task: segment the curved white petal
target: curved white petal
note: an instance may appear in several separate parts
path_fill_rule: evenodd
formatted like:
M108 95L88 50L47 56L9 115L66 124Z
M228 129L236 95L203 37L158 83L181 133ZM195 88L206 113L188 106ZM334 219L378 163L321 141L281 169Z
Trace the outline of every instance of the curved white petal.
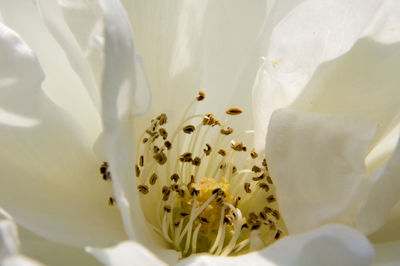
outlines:
M1 207L0 210L0 265L5 266L38 266L42 265L40 263L19 254L19 249L20 243L18 237L17 228L15 223L9 214L5 212Z
M375 122L379 125L377 133L374 142L376 143L383 136L392 130L400 122L400 109L398 104L400 100L400 91L397 86L400 82L400 77L397 70L400 66L400 44L387 45L375 42L369 39L362 39L345 55L335 60L325 64L318 69L312 79L301 94L290 107L309 112L316 112L334 114L345 114L349 113L358 115Z
M85 250L92 255L102 263L105 265L112 266L116 265L120 266L143 265L155 266L158 265L175 265L178 259L174 256L170 258L174 258L169 261L162 260L156 256L150 251L143 246L136 242L132 241L125 241L127 242L122 242L115 247L102 249L95 248L89 247Z
M263 65L260 69L253 90L253 108L256 134L255 139L257 148L261 150L264 146L267 127L271 114L275 109L285 107L292 103L301 92L318 66L325 61L333 59L347 52L359 38L379 7L380 1L375 0L367 1L360 0L356 1L337 0L327 1L310 0L303 2L291 11L273 30L267 54Z
M268 131L266 147L266 154L271 175L275 184L281 212L290 233L297 233L309 230L322 224L334 222L352 224L351 218L359 204L365 190L366 172L364 161L376 129L375 125L358 117L347 115L329 115L310 113L287 109L280 109L273 113Z
M68 266L73 265L96 266L100 265L98 261L88 254L87 254L83 248L79 248L68 246L47 240L36 235L21 227L19 227L18 230L19 239L21 244L21 253L31 258L41 262L47 265Z
M384 226L374 233L368 236L370 238L372 242L377 243L390 242L399 241L400 239L400 226L399 228L400 220L400 202L398 202L393 208L389 217L389 218L384 225Z
M384 0L382 5L376 13L375 18L371 22L369 26L366 30L364 34L370 36L374 39L380 42L389 43L400 42L400 2L395 0Z
M361 265L370 265L374 258L374 252L373 248L367 239L357 231L341 225L328 225L315 230L297 235L288 236L261 251L235 257L215 257L208 255L194 255L182 261L179 265L278 265L295 266L330 265L344 265L348 266Z
M360 210L356 219L357 221L357 228L366 234L369 234L379 229L388 219L391 211L395 204L400 201L400 142L398 142L397 146L390 160L383 166L375 171L370 178L368 186L367 197Z
M0 190L0 204L7 208L18 223L46 238L72 245L84 245L92 243L100 245L109 245L125 238L121 228L119 215L117 209L108 207L107 200L112 192L109 184L102 181L98 169L101 162L95 159L83 130L67 113L53 103L41 90L41 84L44 77L40 66L34 54L15 32L1 24L0 32L0 144L2 148L0 155L0 166L2 170Z
M104 129L104 138L106 154L110 165L116 199L121 212L125 229L130 239L136 240L143 244L152 245L158 250L158 245L161 239L147 225L141 209L139 203L136 187L133 167L135 158L134 151L134 134L136 134L132 125L133 112L132 108L138 83L136 83L137 75L135 67L135 62L136 58L133 43L132 34L129 23L123 8L118 0L103 0L99 2L104 15L105 35L105 61L106 65L103 78L102 87L102 102L103 108L102 113Z
M35 52L46 75L46 79L43 83L44 92L57 104L68 111L90 134L91 141L94 141L101 129L101 122L97 111L91 101L89 95L76 74L72 69L64 52L48 31L43 22L36 7L34 6L33 1L17 0L14 1L0 0L0 8L3 12L4 18L8 26L14 29Z
M380 265L381 266L393 266L400 265L400 241L396 241L398 242L391 242L379 244L374 245L374 246L376 253L376 258L373 265L376 266Z
M92 1L79 2L75 1L62 1L63 6L66 11L65 13L70 17L73 12L74 19L72 22L80 24L79 28L75 26L70 28L57 1L51 0L35 0L46 25L65 52L70 64L85 86L96 107L100 109L99 88L99 83L101 79L101 72L103 68L103 62L102 57L103 53L102 32L101 33L102 25L97 25L101 22L101 13L96 2ZM94 62L90 62L84 57L88 56L95 54ZM78 29L78 33L74 35Z

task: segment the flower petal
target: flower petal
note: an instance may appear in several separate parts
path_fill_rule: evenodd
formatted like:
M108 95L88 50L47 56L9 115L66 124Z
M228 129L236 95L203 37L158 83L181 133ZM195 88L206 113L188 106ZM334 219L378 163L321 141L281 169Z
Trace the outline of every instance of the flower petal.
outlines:
M400 239L400 226L399 228L400 220L400 202L398 202L393 208L390 215L388 220L382 228L381 228L376 232L368 236L374 243L390 242L399 241Z
M134 141L133 134L136 133L132 125L132 113L136 111L132 109L134 98L138 83L135 82L137 78L137 73L135 67L135 60L137 60L134 49L132 35L128 19L124 10L118 0L101 0L100 3L104 16L105 34L105 60L106 64L103 78L102 89L102 102L103 108L102 113L104 129L104 138L106 154L110 165L113 181L114 190L117 202L120 209L125 229L130 239L137 240L142 244L155 246L153 250L157 250L164 243L154 231L150 229L145 219L140 207L136 187L133 167L135 158L134 151Z
M176 264L177 258L173 256L171 261L165 261L161 260L157 257L151 252L143 246L136 242L132 241L125 241L127 242L122 242L115 247L102 249L87 247L86 251L92 255L102 263L105 265L109 265L111 266L116 265L120 266L143 265L167 265L171 265Z
M31 258L41 262L47 265L67 266L74 265L97 266L99 265L99 262L91 256L85 252L83 248L78 248L64 245L56 243L40 237L21 227L18 228L18 233L21 244L21 253Z
M15 223L9 214L5 212L1 207L0 209L0 265L5 266L38 266L43 265L29 258L23 256L19 254L19 245L20 245L17 232L17 228Z
M91 141L94 141L101 129L101 121L98 113L91 101L89 95L76 74L71 68L64 52L45 27L37 9L32 1L16 0L14 1L0 1L0 7L4 13L4 18L8 26L14 29L35 52L39 59L41 66L46 74L46 78L43 84L43 88L48 97L57 104L61 106L65 109L90 132Z
M267 137L266 151L270 172L276 187L281 212L290 233L297 233L312 229L322 224L335 222L342 223L351 223L348 217L352 216L364 191L366 172L364 164L364 159L367 153L376 129L374 125L358 117L347 115L329 115L308 113L287 109L281 109L274 112L272 116Z
M304 265L310 266L315 265L370 265L374 258L374 252L373 248L367 239L357 231L345 226L339 225L327 225L316 230L301 234L289 236L282 239L261 251L235 257L215 257L208 255L194 255L182 261L179 265L289 265L295 265L299 266Z
M398 242L391 242L373 245L376 251L376 259L373 264L379 266L377 265L393 266L400 265L400 241L396 241Z
M386 43L392 43L400 41L400 2L395 0L384 0L378 11L377 11L374 19L366 30L364 34L371 36L375 40Z
M361 116L378 124L379 126L374 142L376 143L383 136L390 132L400 122L400 109L398 105L400 98L400 92L397 86L400 82L400 77L397 70L400 66L400 44L387 45L375 42L369 39L362 39L345 55L320 67L302 93L290 107L309 112L316 112L334 114L344 114L349 113Z
M333 59L347 52L359 38L379 7L380 1L376 0L366 1L361 0L355 1L326 1L310 0L303 2L290 12L273 30L267 55L263 65L260 69L253 90L254 116L256 137L255 135L256 146L260 151L264 146L268 122L273 111L278 108L288 107L302 91L318 66L325 61Z
M398 142L397 146L391 158L387 163L387 164L375 171L370 178L368 186L367 197L360 210L357 217L357 228L366 234L369 234L379 229L388 219L391 211L395 204L400 201L400 155L400 142Z
M79 2L75 1L62 1L62 10L57 1L49 0L35 0L47 27L64 50L71 65L85 86L93 102L97 108L100 108L99 84L100 84L103 66L104 63L102 59L103 53L103 44L101 12L96 2L92 1ZM73 15L73 20L70 19Z
M100 162L95 159L84 131L77 124L66 112L51 102L41 89L41 84L44 78L42 70L34 54L15 32L1 24L0 31L0 142L2 149L0 156L0 167L2 171L0 191L0 204L7 208L18 223L46 238L72 245L83 245L94 243L101 245L109 245L126 237L121 230L119 214L116 210L107 206L107 199L111 193L109 185L103 182L98 172Z

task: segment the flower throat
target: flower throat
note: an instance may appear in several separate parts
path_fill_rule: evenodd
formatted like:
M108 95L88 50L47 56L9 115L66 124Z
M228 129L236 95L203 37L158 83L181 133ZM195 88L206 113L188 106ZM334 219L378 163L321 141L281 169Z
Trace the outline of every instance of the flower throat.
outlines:
M186 256L195 253L205 252L223 256L240 254L269 245L286 234L286 228L280 216L273 183L269 173L266 159L256 153L254 149L250 150L239 139L246 134L252 134L253 130L236 133L228 124L230 116L239 116L243 111L239 108L231 108L226 111L227 117L223 123L210 113L203 115L189 113L195 104L205 99L205 93L200 91L198 96L189 105L177 127L169 134L167 127L168 120L167 115L163 113L151 120L149 128L142 134L136 150L135 174L137 178L137 188L143 213L150 224L172 247ZM110 198L111 204L114 198Z

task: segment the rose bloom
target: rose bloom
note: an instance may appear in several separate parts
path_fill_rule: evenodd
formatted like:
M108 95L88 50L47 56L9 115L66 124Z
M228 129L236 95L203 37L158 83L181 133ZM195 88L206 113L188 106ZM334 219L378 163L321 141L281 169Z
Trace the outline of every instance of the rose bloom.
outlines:
M396 1L252 1L126 1L110 0L88 1L62 1L38 0L33 4L22 0L0 1L0 65L0 114L1 168L0 205L2 209L0 262L5 265L33 265L39 263L19 254L24 254L47 264L88 265L100 262L107 265L166 264L199 265L207 264L298 265L359 265L399 263L400 176L400 146L396 146L400 113L399 66L400 58L400 4ZM20 226L19 246L15 223Z

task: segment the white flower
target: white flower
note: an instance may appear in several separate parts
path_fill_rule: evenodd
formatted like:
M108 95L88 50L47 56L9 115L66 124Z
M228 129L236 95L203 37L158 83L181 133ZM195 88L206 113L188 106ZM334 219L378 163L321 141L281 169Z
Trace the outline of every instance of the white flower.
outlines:
M310 0L297 3L287 1L247 3L183 1L168 3L153 1L124 3L132 23L137 53L143 56L144 65L135 53L129 21L118 1L58 1L37 0L37 5L48 28L60 46L55 44L33 13L29 13L31 25L19 14L6 11L20 4L5 3L0 6L6 23L21 34L38 55L46 76L42 91L43 72L30 48L9 27L1 26L1 66L0 139L3 149L1 153L2 183L0 190L0 204L9 210L19 224L48 239L75 246L107 246L125 239L125 233L132 241L123 243L112 249L87 249L105 264L129 265L139 261L146 264L175 263L179 253L166 249L165 242L147 226L145 216L151 209L141 209L134 177L135 145L151 117L166 110L172 124L180 122L175 119L198 88L207 90L207 110L224 110L229 106L253 107L256 149L263 154L266 135L266 152L271 174L276 186L280 209L290 235L261 251L238 257L193 256L181 263L205 263L217 264L266 263L306 265L324 263L363 265L373 262L374 253L368 240L354 229L333 223L346 224L369 234L383 226L398 198L399 185L396 179L399 151L384 138L398 123L397 61L399 33L397 4L393 1L341 1L323 2ZM98 169L102 161L108 161L112 178L112 186L101 180ZM149 79L153 94L149 112L135 119L131 117L145 112L151 102L144 72ZM257 59L265 56L254 87L252 106L250 89L260 64ZM122 220L117 209L107 206L106 200L112 194L118 205ZM245 130L252 126L246 116L235 128ZM68 58L52 58L52 48L58 52L61 46ZM371 35L377 42L359 38ZM257 236L250 241L257 248ZM367 170L363 165L367 153Z

